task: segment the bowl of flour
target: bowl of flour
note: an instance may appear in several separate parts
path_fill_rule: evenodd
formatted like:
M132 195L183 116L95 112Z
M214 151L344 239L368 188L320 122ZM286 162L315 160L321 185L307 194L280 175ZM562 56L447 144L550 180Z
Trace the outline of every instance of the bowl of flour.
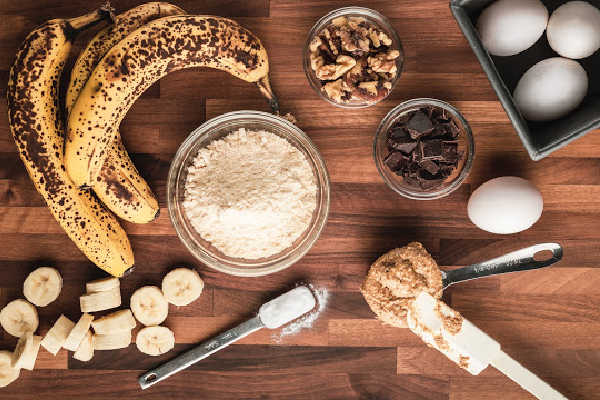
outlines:
M296 126L281 117L257 111L236 111L211 119L192 132L179 148L172 162L169 173L167 198L170 218L180 239L194 256L209 267L232 275L252 277L265 275L285 269L301 259L315 243L326 223L329 209L330 187L326 166L319 152L308 136Z

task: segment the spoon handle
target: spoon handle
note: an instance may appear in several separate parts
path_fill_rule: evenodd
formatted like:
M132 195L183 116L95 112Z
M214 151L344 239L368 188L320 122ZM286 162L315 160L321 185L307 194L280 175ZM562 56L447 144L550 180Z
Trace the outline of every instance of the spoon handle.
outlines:
M264 327L264 325L258 316L257 316L239 325L208 340L154 369L148 371L139 377L138 382L142 390L146 389L176 373L187 368L201 360L205 359L212 354L228 346L232 343Z
M446 271L442 271L443 285L444 289L453 284L459 282L504 273L535 269L546 267L562 259L563 250L560 244L556 243L542 243L506 254L500 257L458 269ZM552 257L547 259L538 261L534 259L534 255L542 251L552 251Z

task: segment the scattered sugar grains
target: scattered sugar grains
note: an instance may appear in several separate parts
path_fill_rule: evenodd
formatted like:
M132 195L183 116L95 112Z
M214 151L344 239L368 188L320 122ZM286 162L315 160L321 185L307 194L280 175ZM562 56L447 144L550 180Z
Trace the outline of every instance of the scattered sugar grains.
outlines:
M189 169L185 189L184 209L193 227L202 237L227 256L236 258L253 259L265 258L289 248L309 227L316 204L317 188L313 171L305 155L286 140L273 133L265 131L253 131L242 128L200 150Z
M317 301L317 305L314 310L284 326L279 332L272 335L272 339L276 342L280 342L285 337L294 335L300 332L301 330L311 328L319 316L326 307L330 294L326 288L322 288L318 289L309 284L308 286L311 290Z

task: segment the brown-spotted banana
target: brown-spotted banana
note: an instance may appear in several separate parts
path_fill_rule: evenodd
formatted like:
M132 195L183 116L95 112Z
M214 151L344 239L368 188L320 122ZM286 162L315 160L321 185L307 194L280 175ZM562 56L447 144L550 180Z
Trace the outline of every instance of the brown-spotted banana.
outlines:
M185 15L166 17L155 20L136 30L112 48L100 62L84 86L69 116L67 141L65 155L68 173L78 186L90 186L98 177L110 150L111 143L115 140L120 123L135 100L153 83L170 72L191 67L209 67L223 70L245 81L257 83L261 92L270 100L273 109L278 109L276 99L271 89L268 76L269 68L267 53L260 40L249 31L232 20L218 17Z
M111 145L104 163L96 180L90 183L91 187L102 202L119 217L128 221L136 223L146 223L155 219L159 213L159 205L157 199L145 180L141 176L129 156L117 131L115 140ZM65 103L68 115L81 91L96 65L111 48L133 31L155 19L172 15L181 15L186 13L183 9L171 4L163 2L149 2L136 7L116 16L113 24L108 26L97 33L79 55L72 69Z
M94 195L78 189L67 174L62 150L64 146L64 131L58 99L58 83L76 33L107 17L110 13L105 8L93 12L77 18L50 20L30 33L21 46L10 72L7 91L9 124L20 156L37 190L43 197L56 220L84 254L99 267L116 276L120 276L134 264L133 253L127 236L114 215L106 210Z

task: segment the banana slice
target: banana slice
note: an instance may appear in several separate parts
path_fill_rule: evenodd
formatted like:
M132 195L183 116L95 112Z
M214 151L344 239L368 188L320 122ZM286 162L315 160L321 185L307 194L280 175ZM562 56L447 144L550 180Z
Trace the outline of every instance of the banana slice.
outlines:
M71 331L62 347L68 350L72 351L76 351L87 333L94 318L91 314L84 313L73 329Z
M120 288L120 279L113 277L108 277L110 278L105 278L93 281L87 282L86 285L86 291L89 293L108 291L116 288Z
M151 356L157 356L165 353L174 348L175 342L174 333L168 328L160 326L154 326L141 329L138 333L136 339L136 345L139 350L140 351Z
M34 332L38 329L39 321L37 311L33 305L27 301L22 299L17 299L7 304L0 312L0 325L11 335L19 338L27 332Z
M39 307L44 307L57 299L62 289L63 283L62 277L56 269L48 267L40 267L29 274L24 283L23 288L24 295L27 300Z
M138 321L147 326L157 325L161 323L167 318L168 312L168 303L160 289L155 286L146 286L139 289L131 296L130 305L132 311Z
M117 349L126 348L130 345L132 338L132 334L130 330L124 330L111 335L95 334L94 337L94 350L113 350Z
M68 318L61 314L61 315L54 325L48 332L42 341L41 344L47 351L54 355L56 355L60 349L64 344L68 336L75 326L75 323L68 319Z
M85 335L76 352L74 353L73 357L79 361L86 362L92 359L94 355L94 349L93 336L90 330L88 330Z
M196 270L185 268L178 268L171 271L163 278L162 285L162 291L167 301L177 306L185 306L198 299L201 294L204 287L204 283Z
M4 350L0 352L0 388L5 387L14 381L19 377L20 370L11 366L12 360L12 353Z
M96 292L86 294L80 297L80 308L82 313L101 311L119 307L121 304L121 299L120 288L114 288L106 291Z
M21 369L33 370L35 365L42 338L39 336L34 336L32 332L28 332L20 338L12 355L12 368Z
M135 319L129 309L114 312L98 319L92 322L92 326L96 334L110 335L121 331L134 329L137 324Z

